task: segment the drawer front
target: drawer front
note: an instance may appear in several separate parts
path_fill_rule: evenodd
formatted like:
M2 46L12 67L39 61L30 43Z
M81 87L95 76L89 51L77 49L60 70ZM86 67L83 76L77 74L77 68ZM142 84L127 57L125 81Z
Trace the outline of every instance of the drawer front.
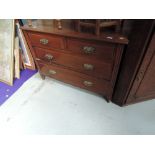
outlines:
M107 92L109 82L103 80L99 80L94 78L77 72L70 70L67 69L54 64L49 65L42 63L38 63L40 70L41 74L51 77L56 79L73 85L78 87L82 88L99 93L104 94L105 96L105 92Z
M73 52L75 53L79 53L84 56L91 57L95 57L99 59L110 60L114 60L115 44L107 43L102 43L104 42L98 43L100 42L87 41L83 41L75 39L67 39L67 48L68 50Z
M92 59L84 58L79 56L75 56L73 55L60 52L58 52L51 50L44 49L38 48L33 48L35 49L35 53L37 58L37 60L41 60L40 59L45 62L51 64L49 63L53 63L61 65L69 68L70 69L86 74L92 76L99 78L104 78L102 79L110 80L111 75L112 71L112 64L111 64L107 62L97 61Z
M32 46L45 47L43 48L47 47L51 48L64 49L65 47L64 43L64 39L65 38L61 37L58 36L45 34L39 33L40 34L36 33L30 33L29 31L28 35L31 42Z

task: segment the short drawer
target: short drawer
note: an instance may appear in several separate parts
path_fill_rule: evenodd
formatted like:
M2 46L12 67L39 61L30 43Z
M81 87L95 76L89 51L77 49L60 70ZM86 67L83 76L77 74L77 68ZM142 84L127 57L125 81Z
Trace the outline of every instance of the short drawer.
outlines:
M110 80L112 71L112 63L110 62L98 61L93 59L87 58L88 59L79 56L75 56L73 55L60 52L52 50L43 49L39 48L34 48L35 50L36 58L37 56L36 60L40 60L44 61L44 62L49 64L54 63L63 66L68 67L68 68L85 74L99 78L104 78L102 79Z
M67 48L68 50L73 52L74 53L78 53L84 56L93 57L97 57L98 59L113 60L114 58L115 52L114 54L116 45L112 43L98 42L93 41L89 41L74 39L67 39Z
M45 75L50 77L64 82L82 88L99 93L104 94L106 93L109 86L109 82L103 80L99 80L97 79L83 74L70 70L67 69L54 64L50 65L49 65L42 63L38 63L40 70L41 74Z
M65 47L64 43L64 39L65 38L54 35L50 35L42 33L33 33L29 32L28 35L31 42L32 46L44 47L55 48L60 49L64 49Z

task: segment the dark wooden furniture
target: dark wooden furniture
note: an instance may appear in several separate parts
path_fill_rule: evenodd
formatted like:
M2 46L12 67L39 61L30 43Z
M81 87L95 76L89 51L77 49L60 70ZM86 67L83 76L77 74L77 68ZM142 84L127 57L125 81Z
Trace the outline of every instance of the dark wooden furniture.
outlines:
M51 24L43 22L39 24L38 22L32 24L34 25L30 27L26 25L22 28L25 36L27 40L29 46L31 50L37 66L41 75L43 79L47 76L70 84L75 86L95 92L100 94L104 96L108 101L111 100L116 78L120 63L124 45L128 43L128 40L123 36L119 34L111 33L113 34L104 33L99 36L96 35L77 32L72 27L69 21L65 26L65 23L63 19L63 26L62 30L59 30L53 26L52 21Z
M102 20L104 19L81 19L83 20L79 19L74 23L76 23L76 27L78 32L81 32L82 27L91 28L93 28L96 35L100 35L101 31L101 29L109 27L114 27L116 32L119 32L121 29L121 22L122 20L117 19L119 20L106 19Z
M155 98L155 45L154 20L134 20L133 26L129 36L129 43L125 53L124 52L123 59L120 69L119 76L118 76L112 101L117 104L121 106L122 106L153 98Z

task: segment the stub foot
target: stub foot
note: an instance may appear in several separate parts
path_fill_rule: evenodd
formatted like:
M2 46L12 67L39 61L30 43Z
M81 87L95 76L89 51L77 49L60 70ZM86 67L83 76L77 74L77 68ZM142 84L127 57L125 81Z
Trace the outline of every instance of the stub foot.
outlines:
M43 81L44 79L45 81L45 75L44 75L40 73L40 75Z
M109 104L110 100L108 97L104 96L104 98Z
M110 97L102 94L102 97L109 103L111 99Z

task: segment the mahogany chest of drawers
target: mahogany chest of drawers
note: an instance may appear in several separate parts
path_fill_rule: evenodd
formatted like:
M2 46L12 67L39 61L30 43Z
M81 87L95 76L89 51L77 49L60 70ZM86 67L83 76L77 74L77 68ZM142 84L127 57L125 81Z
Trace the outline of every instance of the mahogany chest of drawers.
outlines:
M63 28L62 30L58 30L58 29L51 26L39 26L35 25L35 27L30 27L26 26L22 27L25 36L40 73L40 74L43 79L47 76L84 89L103 95L108 101L111 100L112 95L120 63L124 45L129 41L124 37L118 34L104 34L100 36L96 36L92 34L88 34L76 32L75 30Z

